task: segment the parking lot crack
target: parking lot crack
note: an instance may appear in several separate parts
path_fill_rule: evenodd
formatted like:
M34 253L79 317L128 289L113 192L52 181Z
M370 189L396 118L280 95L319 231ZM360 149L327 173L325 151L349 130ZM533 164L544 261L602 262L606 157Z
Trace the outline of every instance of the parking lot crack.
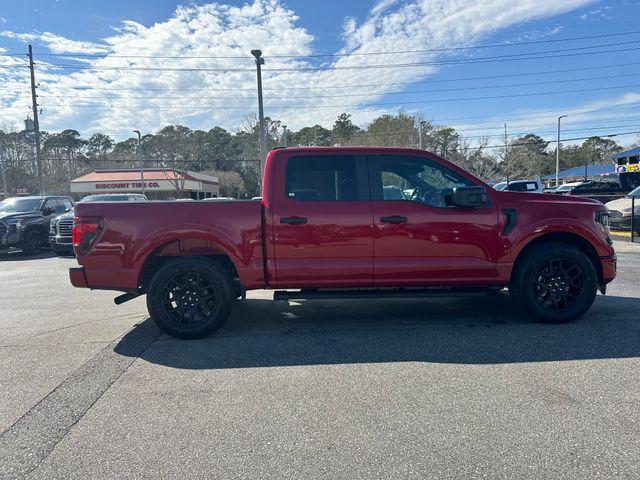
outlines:
M153 323L145 322L138 325L122 339L118 338L84 364L0 435L0 478L24 478L36 469L73 427L102 396L127 370L159 336L159 332ZM113 350L118 344L118 354Z

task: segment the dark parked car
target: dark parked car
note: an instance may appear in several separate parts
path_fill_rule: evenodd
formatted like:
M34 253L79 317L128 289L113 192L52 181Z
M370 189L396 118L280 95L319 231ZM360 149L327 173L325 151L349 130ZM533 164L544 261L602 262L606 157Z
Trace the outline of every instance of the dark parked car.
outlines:
M18 247L26 254L37 254L46 244L47 235L51 219L63 212L73 207L73 201L70 197L56 196L32 196L28 197L18 197L8 198L0 203L0 249L7 249L11 247Z
M54 252L59 255L73 255L72 234L74 210L70 209L65 213L56 217L51 220L49 234L49 242ZM148 201L147 197L141 194L100 194L98 195L90 195L85 197L77 203L92 202L137 202Z

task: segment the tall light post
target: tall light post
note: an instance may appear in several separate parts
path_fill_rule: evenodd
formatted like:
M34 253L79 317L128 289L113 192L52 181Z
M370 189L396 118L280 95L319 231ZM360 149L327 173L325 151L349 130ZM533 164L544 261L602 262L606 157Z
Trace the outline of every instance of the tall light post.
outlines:
M556 188L559 184L559 180L560 160L560 131L561 119L567 117L567 115L562 115L557 118L557 137L556 160L556 169L555 182Z
M283 143L284 147L288 147L287 127L286 125L285 125L282 126L283 130Z
M425 121L419 121L418 124L418 137L419 135L418 142L418 149L422 150L423 148L423 127L425 123Z
M260 130L259 131L260 152L259 167L260 171L259 174L260 186L262 183L262 178L264 169L264 165L266 153L265 138L265 128L263 104L262 87L261 66L265 64L261 50L257 49L255 50L251 50L251 54L255 57L257 76L258 102Z
M138 130L133 130L134 133L136 133L138 138L136 150L136 155L140 163L141 186L141 192L143 196L144 194L144 164L141 158L140 159L141 141L141 132Z

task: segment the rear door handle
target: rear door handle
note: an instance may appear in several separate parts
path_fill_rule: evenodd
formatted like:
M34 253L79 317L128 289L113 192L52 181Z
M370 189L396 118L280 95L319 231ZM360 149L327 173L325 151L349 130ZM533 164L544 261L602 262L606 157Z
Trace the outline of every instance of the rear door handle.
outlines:
M306 224L307 222L307 218L305 217L281 217L280 219L280 223L285 224Z
M395 215L396 216L384 216L380 218L380 221L386 223L405 223L407 222L407 218L408 217Z

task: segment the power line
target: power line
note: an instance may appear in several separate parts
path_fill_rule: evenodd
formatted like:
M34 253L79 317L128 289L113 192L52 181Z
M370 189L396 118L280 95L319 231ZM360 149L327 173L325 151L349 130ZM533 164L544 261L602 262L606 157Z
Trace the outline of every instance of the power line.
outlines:
M457 47L449 47L392 51L357 52L345 53L311 54L282 54L266 55L265 58L310 58L333 57L344 57L374 55L393 55L411 53L432 53L453 51L472 50L488 48L499 48L529 45L554 43L624 36L640 33L639 29L625 32L551 39L502 43L475 45L468 45ZM62 57L103 58L160 59L234 59L247 60L252 58L247 55L176 55L172 56L162 55L125 55L106 52L102 53L79 53L41 53L35 56ZM24 53L2 53L0 56L20 56Z
M623 52L640 50L640 47L606 50L595 52L576 52L574 51L589 48L597 48L609 45L599 45L590 47L579 47L571 49L563 49L544 52L535 52L510 55L465 59L389 64L380 64L358 65L323 67L304 66L264 69L269 72L298 71L316 71L355 70L377 68L397 68L421 66L455 65L468 64L489 63L505 61L513 61L581 56ZM148 67L124 65L116 66L101 66L77 64L68 64L50 63L45 66L65 69L90 70L114 70L137 71L184 71L188 72L201 71L213 71L248 72L254 70L246 68L212 67ZM553 52L570 52L574 52L556 55L544 55ZM610 45L620 45L628 43L637 44L637 40L632 42L624 42Z
M631 84L617 86L567 90L547 92L539 92L519 94L497 95L476 97L456 98L437 99L410 101L400 102L403 104L423 104L481 100L507 98L514 98L572 93L579 93L627 88L635 88L640 87L640 84ZM255 108L255 105L240 106L234 107L227 106L205 105L194 106L190 105L175 105L171 106L147 105L107 104L86 104L82 105L74 104L50 104L49 107L95 108L103 107L126 108L159 109L212 109L241 110L249 108ZM365 107L398 105L398 102L384 102L372 103L363 102L363 103L335 105L269 105L268 108L273 109L314 108L332 108Z
M334 85L303 87L269 88L264 88L264 91L314 90L339 89L374 87L397 85L419 85L423 83L443 83L501 78L510 78L515 77L544 75L556 73L572 73L582 71L597 70L640 65L640 62L629 62L629 63L565 69L531 72L470 77L463 77L448 79L430 79L417 82L413 81L407 82L396 82L372 84ZM231 88L188 87L166 88L143 87L133 88L122 87L118 88L107 88L91 86L49 86L45 85L40 87L45 89L49 88L82 90L113 91L249 91L254 92L256 88Z
M579 82L605 79L608 80L619 78L634 77L640 75L640 73L629 73L631 74L612 75L541 82L534 82L480 86L425 90L355 93L331 95L293 96L289 96L278 98L265 98L265 100L315 99L328 98L336 98L360 96L364 96L403 95L459 91L501 88L509 88L525 86L540 86L553 84ZM110 97L100 96L83 96L82 99L127 100L172 100L195 99L187 96L173 97L160 96L152 97L120 97L114 96ZM251 100L253 96L237 97L206 97L198 96L198 100ZM43 98L67 98L69 95L42 95Z

